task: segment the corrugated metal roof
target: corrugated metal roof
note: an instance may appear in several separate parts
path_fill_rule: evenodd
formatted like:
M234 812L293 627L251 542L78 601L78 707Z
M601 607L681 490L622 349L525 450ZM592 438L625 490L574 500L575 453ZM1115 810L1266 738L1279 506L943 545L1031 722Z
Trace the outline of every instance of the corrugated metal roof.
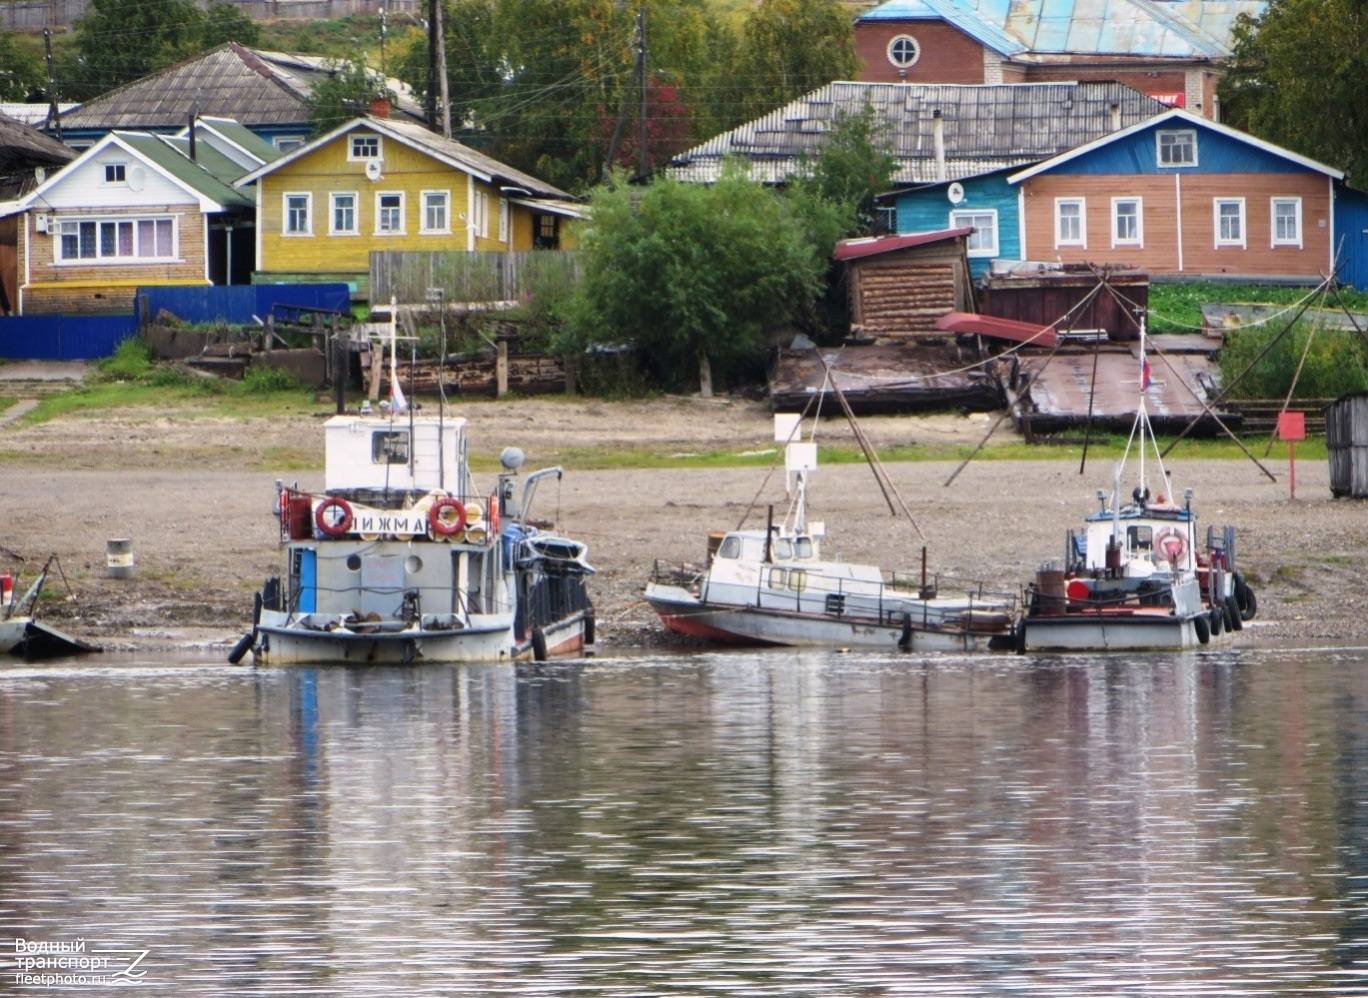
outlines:
M246 126L308 124L307 100L315 83L330 72L326 59L252 50L235 43L229 43L102 95L61 117L64 130L165 130L184 127L192 110L203 116L229 117ZM399 105L406 113L413 114L418 106L400 93Z
M1233 29L1239 14L1260 17L1267 8L1267 0L892 0L861 16L860 21L914 20L941 17L994 50L1029 62L1034 55L1082 55L1201 59L1219 59L1229 56ZM1008 48L1001 39L1006 39L1016 47Z
M894 180L899 183L925 183L962 178L1041 161L1113 131L1112 107L1116 105L1124 128L1167 110L1165 105L1130 88L1111 82L1055 83L984 86L839 82L827 85L782 108L714 138L674 158L665 171L684 182L711 183L718 178L724 156L745 160L754 180L779 184L803 169L803 156L812 157L823 145L828 131L839 116L858 113L869 103L899 164ZM943 124L946 176L941 178L935 152L934 121L938 110Z
M76 153L61 143L23 122L0 113L0 172L41 166L45 167L62 165L76 158Z
M858 238L838 241L833 254L835 259L843 261L873 256L913 247L967 236L974 231L971 226L952 229L892 236Z
M255 208L255 200L230 185L240 168L225 157L217 157L213 160L192 162L172 145L175 140L168 141L165 137L143 133L115 132L116 138L167 174L220 205L227 207ZM211 171L216 161L221 161L232 174L226 178L215 176Z

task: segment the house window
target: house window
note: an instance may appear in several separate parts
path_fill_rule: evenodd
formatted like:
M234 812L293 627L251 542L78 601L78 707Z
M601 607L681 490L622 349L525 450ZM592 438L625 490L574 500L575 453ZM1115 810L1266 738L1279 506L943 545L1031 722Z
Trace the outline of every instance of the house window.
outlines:
M285 193L284 197L284 221L283 232L287 235L311 235L311 194L305 193Z
M122 163L107 163L104 167L104 182L107 184L126 184L126 164Z
M272 140L275 147L282 153L288 153L303 146L307 140L305 136L293 135L286 136L277 136Z
M920 54L920 47L916 40L910 35L900 34L891 39L887 48L887 56L890 63L900 69L908 69L918 61Z
M505 243L509 242L510 218L510 207L509 202L505 199L500 199L499 206L499 224L498 237L499 241Z
M84 219L61 221L58 227L58 260L62 262L89 261L147 261L176 259L175 221L170 217L128 218L111 219Z
M350 137L348 160L353 161L364 161L380 159L382 154L381 141L380 136L372 134L355 134Z
M1056 247L1071 246L1086 247L1085 199L1055 199L1055 217Z
M331 235L353 235L358 234L357 212L357 195L353 193L333 193L331 197Z
M1188 167L1197 165L1197 136L1195 130L1164 131L1156 131L1157 155L1157 166L1162 167Z
M1302 246L1302 234L1301 215L1302 201L1299 197L1285 198L1271 198L1272 246Z
M1113 224L1113 246L1143 246L1143 225L1142 200L1138 198L1113 198L1112 202Z
M972 227L975 231L969 235L966 246L969 258L995 257L998 253L997 214L996 210L976 211L951 211L949 223L951 228Z
M1245 202L1243 198L1237 199L1215 199L1214 204L1215 228L1215 243L1216 247L1227 246L1237 246L1243 248L1245 244Z
M399 191L389 193L377 193L376 198L376 230L378 234L402 234L404 230L404 195Z
M534 228L533 245L534 249L557 249L559 245L559 220L557 216L549 214L536 214L534 218Z
M473 210L471 225L477 237L482 238L488 238L489 230L489 194L482 192L476 192L473 199Z
M450 233L449 192L443 191L427 191L422 193L423 201L423 212L422 233Z

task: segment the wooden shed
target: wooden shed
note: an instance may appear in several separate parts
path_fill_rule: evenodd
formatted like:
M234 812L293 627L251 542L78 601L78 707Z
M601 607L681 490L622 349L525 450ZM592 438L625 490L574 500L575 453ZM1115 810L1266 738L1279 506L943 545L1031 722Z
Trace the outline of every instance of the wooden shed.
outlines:
M851 339L890 343L898 343L925 337L944 337L934 326L939 318L952 311L972 311L972 294L966 251L966 238L974 229L966 227L940 231L842 241L837 244L834 257L845 263L850 299Z
M1330 488L1335 497L1368 498L1368 392L1357 392L1343 396L1325 408L1326 437L1329 465Z
M1101 271L1085 265L1076 265L1046 269L1034 263L1003 274L992 274L981 284L982 312L986 315L1047 326L1057 323L1060 331L1105 331L1109 339L1122 342L1139 340L1139 328L1135 310L1148 308L1149 277L1145 271L1124 269ZM1117 293L1092 293L1104 276Z

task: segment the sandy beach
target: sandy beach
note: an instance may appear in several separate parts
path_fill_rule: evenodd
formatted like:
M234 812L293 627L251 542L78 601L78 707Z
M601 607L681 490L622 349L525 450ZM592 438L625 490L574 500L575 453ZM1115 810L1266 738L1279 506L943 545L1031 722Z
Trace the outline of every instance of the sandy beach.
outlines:
M63 570L48 586L53 593L74 592L71 601L44 600L43 617L120 650L232 643L249 626L253 591L278 570L274 480L321 488L322 424L330 409L321 402L316 412L280 419L228 420L136 410L0 428L0 570L31 577L52 553ZM639 593L655 562L700 561L708 531L763 521L767 504L785 509L785 474L763 468L580 471L573 456L585 448L653 446L669 453L751 453L774 449L771 414L761 401L667 398L623 403L545 399L471 402L457 411L469 420L472 455L492 460L505 445L525 450L528 469L563 464L564 478L540 490L536 515L590 544L601 643L616 646L652 644L665 640ZM861 464L823 466L811 486L810 516L827 524L826 553L915 573L923 548L943 590L985 581L993 589L1018 591L1044 561L1062 558L1065 531L1096 507L1095 491L1110 484L1110 461L1090 461L1082 475L1077 460L1043 453L1041 460L975 460L947 487L958 461L894 462L885 467L919 527L892 517L869 468ZM1179 451L1166 465L1177 492L1193 487L1200 523L1238 527L1238 563L1260 598L1256 636L1281 641L1368 640L1368 587L1362 582L1368 505L1330 496L1326 462L1298 462L1296 499L1289 499L1286 459L1264 462L1279 478L1274 483L1250 461L1185 461ZM860 424L877 447L979 442L994 418L982 415L866 417ZM118 537L132 541L136 568L132 579L108 579L106 543ZM844 420L827 420L818 431L818 442L854 444ZM302 457L318 463L318 470L296 471ZM1004 428L993 439L1012 440Z

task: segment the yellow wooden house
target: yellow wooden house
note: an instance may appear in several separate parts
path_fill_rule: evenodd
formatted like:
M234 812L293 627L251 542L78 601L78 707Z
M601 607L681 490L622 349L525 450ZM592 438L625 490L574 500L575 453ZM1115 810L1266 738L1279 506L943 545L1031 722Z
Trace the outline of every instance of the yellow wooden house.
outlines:
M568 193L415 124L374 115L355 119L239 179L237 187L257 187L257 283L347 282L358 297L367 298L372 250L497 252L573 248L572 222L582 217L582 209Z

